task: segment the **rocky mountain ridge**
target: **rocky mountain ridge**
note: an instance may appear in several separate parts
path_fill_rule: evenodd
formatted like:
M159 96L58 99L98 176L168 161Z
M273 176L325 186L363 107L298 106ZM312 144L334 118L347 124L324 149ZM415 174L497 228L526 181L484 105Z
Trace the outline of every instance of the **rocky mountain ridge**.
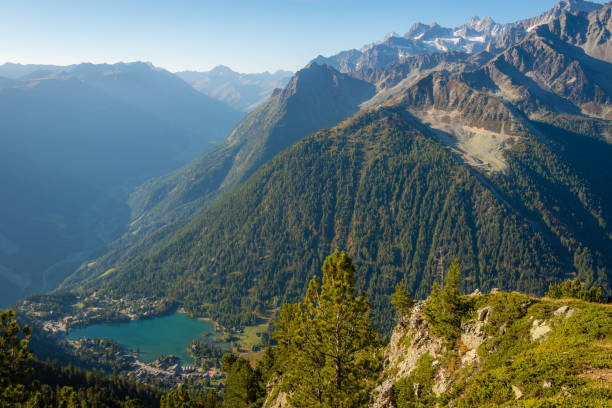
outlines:
M506 48L522 39L532 30L539 25L546 24L565 15L581 15L602 9L602 4L579 0L561 0L553 8L536 17L511 23L503 24L496 23L489 17L480 18L475 16L467 23L455 28L442 27L436 23L428 25L421 23L414 24L403 36L393 33L388 34L384 40L366 45L359 50L348 50L329 57L318 56L314 61L327 64L343 72L355 72L360 70L381 68L395 62L400 63L413 56L425 54L453 52L461 52L471 54L480 52L485 50Z

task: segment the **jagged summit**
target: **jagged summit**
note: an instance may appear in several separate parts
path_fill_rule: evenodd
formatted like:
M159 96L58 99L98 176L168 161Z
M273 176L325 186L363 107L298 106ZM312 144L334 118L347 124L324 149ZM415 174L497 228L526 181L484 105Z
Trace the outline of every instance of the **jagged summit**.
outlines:
M493 24L495 24L494 20L490 17L488 16L481 18L476 15L475 14L467 24L477 29L481 27L489 27Z
M514 24L516 26L529 31L540 25L549 23L549 22L565 13L575 14L580 12L589 13L593 11L598 10L605 6L601 4L582 0L561 0L553 8L536 17L520 21Z
M416 23L405 33L404 37L407 38L414 38L421 34L430 27L422 23Z
M401 35L395 32L390 32L385 35L384 40L387 40L391 38L397 37L401 37Z
M574 13L579 11L588 12L600 9L602 5L597 3L581 0L561 0L554 6L553 10L562 10Z

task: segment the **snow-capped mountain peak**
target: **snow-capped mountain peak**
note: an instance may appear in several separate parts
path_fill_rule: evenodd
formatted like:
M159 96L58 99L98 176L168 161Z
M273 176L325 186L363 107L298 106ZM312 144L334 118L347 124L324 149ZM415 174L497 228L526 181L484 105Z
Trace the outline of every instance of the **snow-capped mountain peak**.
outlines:
M452 28L443 27L434 22L430 24L416 23L401 37L394 33L387 34L383 40L366 45L359 50L344 51L331 57L317 57L316 62L323 64L328 64L343 72L350 72L365 68L378 68L383 67L392 62L401 62L410 57L418 55L445 52L477 53L486 49L490 46L495 49L521 39L537 26L548 23L564 13L590 12L602 8L601 4L580 0L561 0L554 7L537 17L506 24L497 23L490 17L482 17L474 16L466 23L458 27Z

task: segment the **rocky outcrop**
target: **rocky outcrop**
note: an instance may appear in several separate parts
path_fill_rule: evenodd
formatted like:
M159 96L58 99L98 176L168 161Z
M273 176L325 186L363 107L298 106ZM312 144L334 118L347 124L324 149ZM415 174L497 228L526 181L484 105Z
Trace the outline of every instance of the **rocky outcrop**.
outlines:
M281 390L282 377L278 375L274 375L268 382L266 386L266 398L263 405L263 408L289 408L288 399L288 394Z
M542 319L534 319L532 325L530 329L530 337L532 341L540 340L541 341L545 339L549 332L553 330L553 325L550 320ZM552 313L554 317L563 319L568 318L575 314L579 310L576 308L572 308L566 305L560 307Z
M487 296L498 296L497 300L485 303L481 300L482 294L476 293L468 297L479 306L472 309L469 320L464 316L458 338L451 344L435 336L423 313L424 301L417 302L410 314L399 321L394 330L386 351L383 372L370 404L370 408L396 408L396 391L393 386L413 377L415 382L408 382L408 389L414 392L416 399L423 392L432 394L439 398L445 394L453 394L453 384L472 379L486 368L486 360L497 351L497 341L510 330L516 335L515 320L521 315L530 323L520 336L536 346L547 339L551 332L565 320L577 313L579 309L566 305L550 310L537 318L528 312L533 305L538 310L538 301L515 295L513 299L502 293ZM521 382L508 384L508 391L515 400L523 399L526 391ZM426 366L432 382L425 388L416 381L423 381L423 361L431 362L431 370ZM514 312L505 313L500 303L501 298L505 302L509 302L509 308L515 308ZM545 378L541 384L544 389L553 387L551 380ZM499 322L500 316L506 316L507 320ZM426 354L429 359L421 360ZM404 382L400 387L407 387ZM510 359L508 365L514 360Z
M409 316L404 316L398 323L392 334L388 347L385 354L384 371L385 380L375 389L372 407L377 408L395 407L393 396L393 386L396 381L409 375L416 366L419 359L424 354L428 353L434 357L441 355L445 348L442 340L432 335L429 324L422 312L425 302L417 302Z
M430 330L430 326L422 312L425 302L418 302L414 307L411 314L400 321L393 332L389 345L385 354L385 371L393 373L392 377L398 378L405 377L414 369L419 358L426 353L428 353L435 357L443 352L444 348L443 341L433 336Z
M530 331L530 337L532 341L540 340L545 338L546 336L552 329L549 324L545 321L539 319L535 319L532 324Z
M441 363L439 359L446 354L447 348L444 341L432 334L430 326L423 313L424 300L416 303L410 315L405 317L399 321L393 333L386 351L383 375L383 379L380 384L375 390L373 400L371 404L371 408L392 408L396 407L393 394L393 387L395 382L410 375L421 357L428 354L435 359L432 364L435 369L435 382L432 391L438 396L447 391L453 383L454 377ZM465 367L479 364L478 349L488 337L482 329L487 322L492 311L491 307L484 307L477 311L476 318L462 324L461 331L459 352L460 364Z
M517 294L509 294L495 291L494 295L484 295L476 293L466 297L466 301L473 306L468 314L463 316L458 338L450 343L435 336L423 312L425 301L417 302L410 315L403 318L397 323L386 351L383 372L370 404L370 408L396 408L398 403L410 400L423 402L427 395L434 397L439 401L446 400L449 407L456 406L457 400L466 397L463 390L454 388L456 384L468 384L483 373L494 371L498 365L499 351L506 365L512 365L518 356L514 355L509 358L507 346L508 341L515 342L517 338L527 342L525 346L536 349L551 336L554 330L581 310L570 305L543 304L540 300ZM515 377L505 384L508 400L518 400L532 398L524 380ZM553 373L547 373L537 380L541 388L549 390L554 387ZM597 378L607 378L604 371L600 370Z

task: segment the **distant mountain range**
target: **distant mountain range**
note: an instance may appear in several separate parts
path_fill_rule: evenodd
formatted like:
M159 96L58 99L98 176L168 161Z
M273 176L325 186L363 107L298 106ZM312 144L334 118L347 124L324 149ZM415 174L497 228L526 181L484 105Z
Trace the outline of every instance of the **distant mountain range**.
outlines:
M0 80L0 183L2 187L0 207L0 304L7 306L25 293L52 289L92 251L121 233L129 216L125 200L130 189L151 177L161 175L181 166L222 139L244 114L220 102L199 93L175 75L146 63L113 64L83 64L65 67L6 64L0 66L0 75L11 76Z
M589 12L601 9L603 5L581 0L568 0L559 2L550 10L537 17L508 24L500 24L493 21L490 17L480 18L475 16L467 23L455 28L442 27L436 23L428 25L421 23L416 23L402 36L396 33L389 33L384 40L364 46L359 50L355 49L341 52L329 57L318 56L314 61L332 66L342 72L352 72L361 70L382 68L391 63L400 63L413 56L436 53L457 52L470 53L503 48L523 38L536 26L547 23L567 13Z
M175 74L199 91L212 98L219 100L240 111L250 112L267 100L276 88L284 88L292 77L293 72L280 70L273 73L263 72L265 73L246 74L238 73L225 66L220 65L207 72L183 71Z
M154 115L168 124L192 135L196 145L190 147L190 151L197 153L202 151L212 143L223 139L242 115L225 104L196 92L178 77L163 69L155 67L149 63L95 64L86 63L68 66L23 65L6 63L0 67L0 76L11 79L10 86L24 89L34 86L44 81L74 79L113 98L137 107L144 112Z
M417 297L427 294L441 253L445 264L458 257L467 278L464 290L497 287L541 294L551 282L576 275L589 285L601 285L609 294L612 277L612 192L608 181L612 151L612 102L610 22L612 3L603 5L580 1L563 1L539 17L501 26L488 19L473 19L469 24L449 31L440 27L418 25L399 41L397 36L358 51L347 51L326 59L318 58L296 74L283 91L275 91L268 101L245 118L224 142L176 172L144 184L131 195L132 222L130 232L112 244L105 255L82 265L61 287L86 294L97 291L111 297L172 299L194 314L209 316L230 327L254 322L256 312L298 299L326 256L334 247L349 250L358 265L357 281L375 307L378 324L391 324L388 295L398 281L404 279ZM458 48L441 49L436 44L456 44ZM408 42L420 50L407 52Z

